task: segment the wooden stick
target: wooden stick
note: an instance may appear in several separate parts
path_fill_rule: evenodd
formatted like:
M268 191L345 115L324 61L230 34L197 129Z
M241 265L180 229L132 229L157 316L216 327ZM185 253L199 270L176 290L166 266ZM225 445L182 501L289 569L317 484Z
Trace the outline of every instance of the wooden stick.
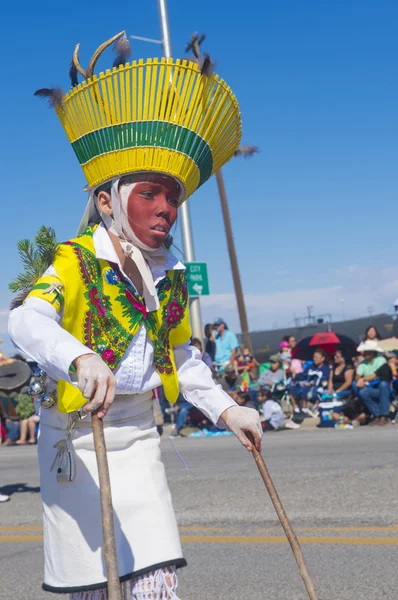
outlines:
M104 426L102 420L99 419L95 411L92 415L92 424L94 443L98 468L100 495L102 516L103 538L103 552L107 570L107 578L108 600L122 600L121 588L118 569L114 525L111 489L109 472L104 433Z
M287 516L281 501L279 497L267 467L261 454L254 446L254 441L250 433L246 432L247 436L253 444L253 457L255 461L269 495L292 550L298 566L299 573L305 585L310 600L318 600L318 598L313 581L306 565L300 544Z

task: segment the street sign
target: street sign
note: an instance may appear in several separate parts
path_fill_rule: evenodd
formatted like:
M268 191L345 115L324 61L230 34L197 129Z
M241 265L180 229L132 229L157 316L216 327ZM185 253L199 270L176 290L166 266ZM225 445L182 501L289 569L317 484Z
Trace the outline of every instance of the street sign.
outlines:
M210 294L208 278L207 267L207 263L199 262L189 262L184 264L187 268L188 290L189 296L204 296Z

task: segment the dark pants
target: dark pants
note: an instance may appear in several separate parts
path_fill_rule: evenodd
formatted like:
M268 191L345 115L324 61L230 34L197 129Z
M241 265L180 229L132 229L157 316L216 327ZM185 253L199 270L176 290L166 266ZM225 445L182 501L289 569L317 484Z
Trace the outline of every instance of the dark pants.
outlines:
M377 387L368 386L359 390L358 394L360 399L365 405L374 417L388 417L389 415L391 384L382 380Z
M175 424L176 428L178 431L184 427L185 426L190 410L194 407L188 402L184 401L180 403L179 404L179 412L178 412Z

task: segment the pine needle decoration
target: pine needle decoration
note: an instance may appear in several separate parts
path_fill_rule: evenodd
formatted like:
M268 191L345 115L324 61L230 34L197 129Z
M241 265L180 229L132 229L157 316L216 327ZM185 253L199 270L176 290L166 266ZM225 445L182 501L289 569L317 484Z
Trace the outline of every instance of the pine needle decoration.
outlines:
M17 245L18 250L24 270L16 276L14 280L9 283L9 289L13 292L17 294L12 301L10 307L11 310L21 305L36 283L54 261L56 249L58 244L55 232L52 228L41 226L33 242L27 239L20 240Z

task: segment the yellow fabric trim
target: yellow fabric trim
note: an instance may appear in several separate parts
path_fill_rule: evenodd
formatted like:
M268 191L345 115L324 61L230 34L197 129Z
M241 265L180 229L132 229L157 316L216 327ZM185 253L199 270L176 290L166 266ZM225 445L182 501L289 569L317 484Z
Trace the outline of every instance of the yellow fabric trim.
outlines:
M63 296L63 290L58 292L55 286L63 286L62 281L56 276L49 275L41 277L37 282L34 289L30 292L25 300L32 297L38 298L43 300L47 302L52 305L55 309L58 314L62 306L62 302L60 301L60 292ZM42 284L49 286L44 289L39 289ZM49 291L53 287L54 287L53 291Z

